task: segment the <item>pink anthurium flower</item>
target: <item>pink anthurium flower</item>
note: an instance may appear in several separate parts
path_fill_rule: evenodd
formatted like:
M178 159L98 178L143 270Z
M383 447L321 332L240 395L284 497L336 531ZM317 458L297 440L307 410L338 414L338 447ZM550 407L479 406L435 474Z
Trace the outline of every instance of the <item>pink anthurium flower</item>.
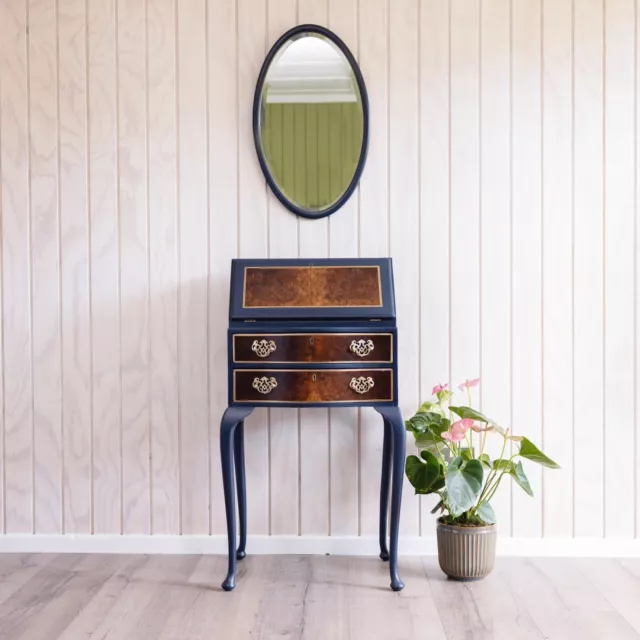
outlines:
M448 385L449 384L440 385L438 384L433 387L432 391L432 395L436 395L441 392L447 389Z
M452 442L458 442L464 439L464 432L460 430L455 430L457 431L445 432L441 434L442 439L448 440Z
M460 431L464 434L471 428L473 428L474 420L467 418L466 419L462 419L455 422L451 425L451 431Z
M469 389L478 386L480 382L480 378L475 378L477 379L467 380L459 385L458 386L459 389L462 390L466 388Z

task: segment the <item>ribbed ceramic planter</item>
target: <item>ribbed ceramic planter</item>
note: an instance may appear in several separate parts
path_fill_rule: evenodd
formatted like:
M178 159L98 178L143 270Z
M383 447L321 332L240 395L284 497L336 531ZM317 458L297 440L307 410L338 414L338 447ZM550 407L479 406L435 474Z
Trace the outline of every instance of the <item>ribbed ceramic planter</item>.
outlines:
M484 578L492 571L494 566L497 529L495 525L491 525L480 527L461 527L449 525L438 522L437 529L438 555L441 570L452 579L461 580L478 580Z

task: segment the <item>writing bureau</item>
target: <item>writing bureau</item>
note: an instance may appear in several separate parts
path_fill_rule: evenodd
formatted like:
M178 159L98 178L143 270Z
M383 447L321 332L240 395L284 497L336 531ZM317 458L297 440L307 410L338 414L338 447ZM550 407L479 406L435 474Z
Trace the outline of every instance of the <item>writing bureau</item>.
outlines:
M390 259L254 260L232 260L228 339L229 405L221 421L220 446L228 538L228 573L222 585L226 591L235 587L236 561L246 557L246 488L244 462L244 419L257 407L372 407L382 414L384 429L380 498L380 558L390 561L391 588L398 592L404 585L398 576L398 537L407 432L398 407L397 338L392 264ZM236 549L235 489L238 494L239 526L239 544ZM391 493L389 547L387 547L387 515Z

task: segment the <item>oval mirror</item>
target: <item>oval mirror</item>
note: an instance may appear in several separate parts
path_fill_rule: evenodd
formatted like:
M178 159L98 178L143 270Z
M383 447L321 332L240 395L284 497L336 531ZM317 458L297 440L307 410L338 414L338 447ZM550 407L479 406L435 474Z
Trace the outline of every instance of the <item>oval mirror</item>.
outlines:
M301 25L290 30L275 43L265 60L258 79L253 106L253 130L259 161L267 181L276 196L288 209L301 216L312 218L324 217L338 210L348 199L356 187L365 163L368 140L368 103L365 85L359 67L346 45L331 31L316 25Z

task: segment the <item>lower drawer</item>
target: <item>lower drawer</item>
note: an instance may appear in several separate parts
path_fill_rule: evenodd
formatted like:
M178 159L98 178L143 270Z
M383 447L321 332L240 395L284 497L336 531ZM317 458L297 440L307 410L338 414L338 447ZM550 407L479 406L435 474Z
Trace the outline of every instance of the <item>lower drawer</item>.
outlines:
M394 401L393 369L305 370L238 370L233 371L233 401L237 403L358 403Z

